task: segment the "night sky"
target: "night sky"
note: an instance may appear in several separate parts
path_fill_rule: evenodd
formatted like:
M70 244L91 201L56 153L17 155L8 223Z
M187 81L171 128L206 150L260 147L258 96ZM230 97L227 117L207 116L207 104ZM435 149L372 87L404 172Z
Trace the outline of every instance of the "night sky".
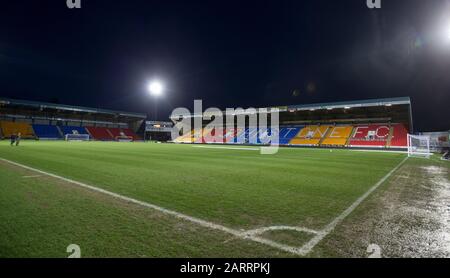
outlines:
M0 0L0 96L148 113L152 116L153 100L146 92L147 82L156 78L162 80L167 88L166 96L158 100L158 115L161 120L166 119L174 107L193 107L193 99L202 99L206 107L255 107L405 96L412 97L415 127L422 131L450 129L450 2L445 0L382 0L382 9L368 10L365 0L312 0L308 1L260 0L212 0L206 1L176 0L82 0L82 9L67 9L66 0Z

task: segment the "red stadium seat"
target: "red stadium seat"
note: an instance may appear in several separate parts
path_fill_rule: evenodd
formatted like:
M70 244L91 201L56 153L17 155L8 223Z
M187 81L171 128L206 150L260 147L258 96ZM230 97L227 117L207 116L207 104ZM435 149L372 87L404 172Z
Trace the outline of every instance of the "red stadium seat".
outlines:
M389 136L390 130L389 124L378 124L376 125L370 124L368 125L363 125L355 126L353 135L349 143L350 146L358 146L385 147Z
M140 140L139 136L138 136L130 129L112 128L108 128L109 131L116 140L119 137L129 137L133 139L134 140Z
M126 136L133 137L133 140L141 140L141 137L140 137L132 130L128 128L123 128L125 129L121 129Z
M107 128L101 127L86 127L92 138L96 140L109 141L114 140L114 138Z
M408 132L404 124L395 124L391 127L393 127L393 134L390 145L394 147L407 147L407 136Z

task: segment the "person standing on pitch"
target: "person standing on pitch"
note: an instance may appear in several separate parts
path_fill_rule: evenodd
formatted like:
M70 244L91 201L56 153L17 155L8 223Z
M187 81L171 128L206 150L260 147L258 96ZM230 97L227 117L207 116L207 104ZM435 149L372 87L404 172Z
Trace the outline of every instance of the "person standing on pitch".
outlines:
M16 146L20 146L19 145L21 138L21 133L19 132L16 137L15 140Z
M11 141L10 145L13 146L15 142L16 138L16 136L14 133L12 134L11 135L10 141L11 139L10 143Z

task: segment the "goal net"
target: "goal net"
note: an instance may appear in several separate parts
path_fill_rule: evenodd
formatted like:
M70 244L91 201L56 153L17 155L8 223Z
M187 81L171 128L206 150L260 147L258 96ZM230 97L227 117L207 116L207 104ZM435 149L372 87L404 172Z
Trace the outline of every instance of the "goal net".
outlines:
M123 135L119 136L116 136L115 139L116 141L121 142L131 142L133 141L133 137L132 136L128 136Z
M90 139L89 135L87 134L66 134L65 136L65 140L68 141L89 141Z
M429 158L431 154L430 149L430 137L428 136L418 135L414 135L408 134L408 156L411 157L422 157Z

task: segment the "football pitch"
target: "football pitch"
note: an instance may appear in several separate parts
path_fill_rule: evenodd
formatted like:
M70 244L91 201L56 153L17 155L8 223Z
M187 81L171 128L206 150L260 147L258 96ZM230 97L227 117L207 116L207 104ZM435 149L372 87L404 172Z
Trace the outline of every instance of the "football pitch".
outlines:
M0 141L0 257L67 257L66 247L71 244L78 244L82 257L272 257L333 256L337 254L330 243L324 246L322 241L332 242L338 228L346 223L375 192L389 187L394 175L402 168L441 163L436 160L407 159L404 153L369 152L332 149L281 148L275 155L263 155L253 147L101 142L23 141L20 147L11 147L7 141Z

